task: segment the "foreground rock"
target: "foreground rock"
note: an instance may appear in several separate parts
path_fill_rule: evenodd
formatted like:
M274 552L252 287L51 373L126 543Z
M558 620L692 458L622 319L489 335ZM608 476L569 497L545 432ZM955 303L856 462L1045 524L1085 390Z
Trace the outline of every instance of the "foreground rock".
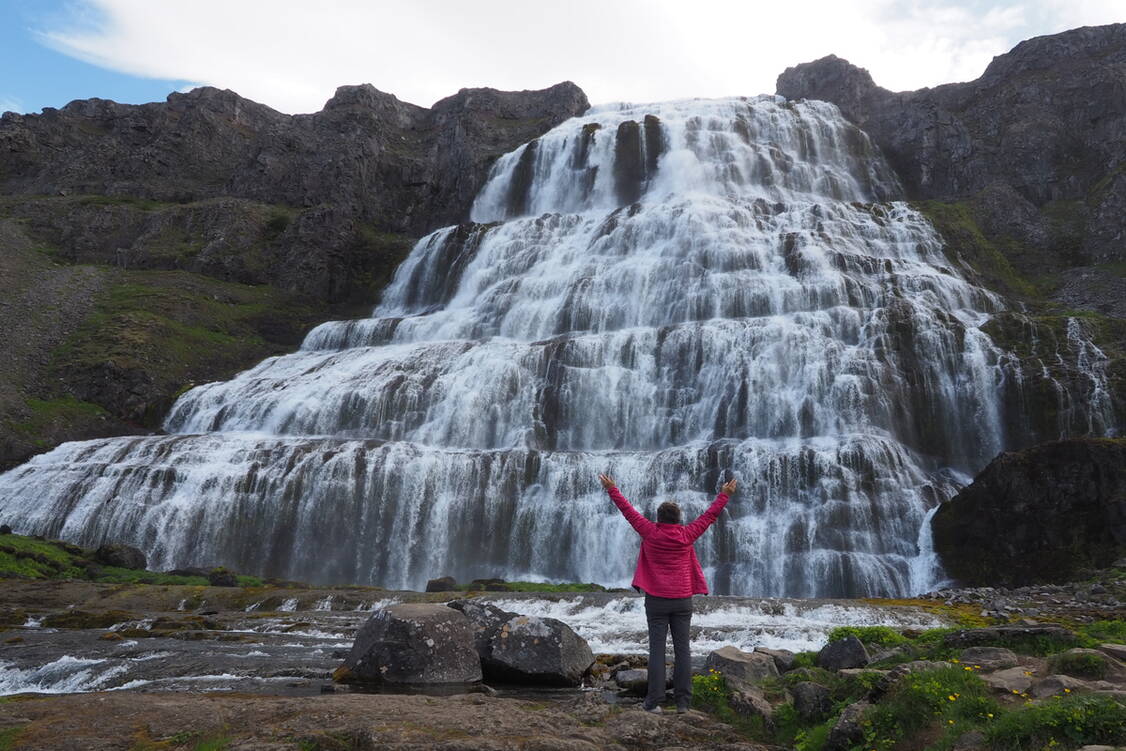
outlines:
M551 686L578 686L594 661L594 656L587 642L564 623L556 619L517 615L491 630L481 663L485 674L490 680Z
M445 697L382 694L288 697L178 693L111 692L36 698L0 704L0 727L21 730L18 748L28 751L105 751L144 747L203 747L205 742L234 751L310 748L346 751L373 749L392 751L531 751L642 751L670 748L728 751L757 751L765 747L745 741L734 729L697 711L671 719L637 711L618 711L588 695L562 701L536 702L490 697L478 694ZM175 740L190 737L188 746Z
M1126 439L1078 439L1040 445L1027 450L1001 454L952 500L942 505L933 518L934 545L950 575L968 585L1017 586L1041 582L1067 581L1083 568L1105 568L1126 553Z
M712 652L707 656L706 667L717 671L725 677L730 687L736 689L745 687L758 682L765 678L778 676L779 673L774 660L770 655L759 652L745 652L733 646L726 646Z
M339 681L381 684L462 684L479 682L482 677L480 661L473 642L473 631L467 618L459 612L443 605L409 604L391 606L377 612L361 628L343 667L334 676Z

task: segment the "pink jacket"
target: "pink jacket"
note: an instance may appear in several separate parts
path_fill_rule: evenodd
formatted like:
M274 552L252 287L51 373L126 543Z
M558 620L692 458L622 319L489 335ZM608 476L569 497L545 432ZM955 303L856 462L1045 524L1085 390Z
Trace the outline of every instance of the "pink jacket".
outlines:
M725 493L718 494L709 508L697 519L686 525L652 522L639 513L615 486L607 490L610 498L642 538L638 561L632 585L648 594L664 598L683 598L698 594L708 594L708 587L694 549L694 542L719 516L729 499Z

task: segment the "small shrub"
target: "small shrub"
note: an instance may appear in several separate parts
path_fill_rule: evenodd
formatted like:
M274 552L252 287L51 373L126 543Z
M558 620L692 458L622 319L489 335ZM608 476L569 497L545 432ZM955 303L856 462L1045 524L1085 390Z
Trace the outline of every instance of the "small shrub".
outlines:
M1098 643L1126 643L1126 620L1103 620L1088 624L1081 629L1083 635Z
M692 680L692 702L696 708L719 715L731 712L729 704L730 693L723 675L716 670L710 670L706 675L693 675Z
M1111 697L1094 695L1072 695L1052 701L1027 705L1001 717L986 730L986 740L993 751L1030 751L1058 746L1075 748L1086 745L1105 745L1118 746L1126 743L1126 707Z
M1048 667L1051 673L1060 673L1071 676L1082 678L1099 680L1105 677L1107 672L1107 661L1101 654L1083 653L1065 653L1052 656L1048 662Z
M799 652L794 655L794 668L810 668L815 667L817 652Z
M854 636L866 645L893 646L908 643L909 640L900 633L887 626L844 626L835 628L830 632L828 638L830 642L842 640L850 636Z

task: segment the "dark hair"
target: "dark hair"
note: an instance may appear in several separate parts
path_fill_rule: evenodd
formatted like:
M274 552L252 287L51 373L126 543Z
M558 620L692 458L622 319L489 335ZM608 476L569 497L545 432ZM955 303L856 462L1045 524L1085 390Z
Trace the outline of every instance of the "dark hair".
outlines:
M668 523L679 524L681 521L681 508L674 502L670 501L666 501L659 506L657 512L657 519L658 523Z

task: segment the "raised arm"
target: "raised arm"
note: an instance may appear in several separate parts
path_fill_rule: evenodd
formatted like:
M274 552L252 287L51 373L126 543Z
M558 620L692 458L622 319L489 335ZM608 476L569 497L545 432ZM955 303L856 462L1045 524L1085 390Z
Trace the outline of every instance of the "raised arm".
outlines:
M685 528L691 541L695 541L700 536L714 523L728 502L730 495L734 493L737 485L736 479L732 479L723 485L720 492L706 511L691 523L687 524Z
M655 528L655 523L647 519L634 508L630 503L620 492L610 477L606 475L599 475L599 479L612 501L626 519L642 538L649 536Z

